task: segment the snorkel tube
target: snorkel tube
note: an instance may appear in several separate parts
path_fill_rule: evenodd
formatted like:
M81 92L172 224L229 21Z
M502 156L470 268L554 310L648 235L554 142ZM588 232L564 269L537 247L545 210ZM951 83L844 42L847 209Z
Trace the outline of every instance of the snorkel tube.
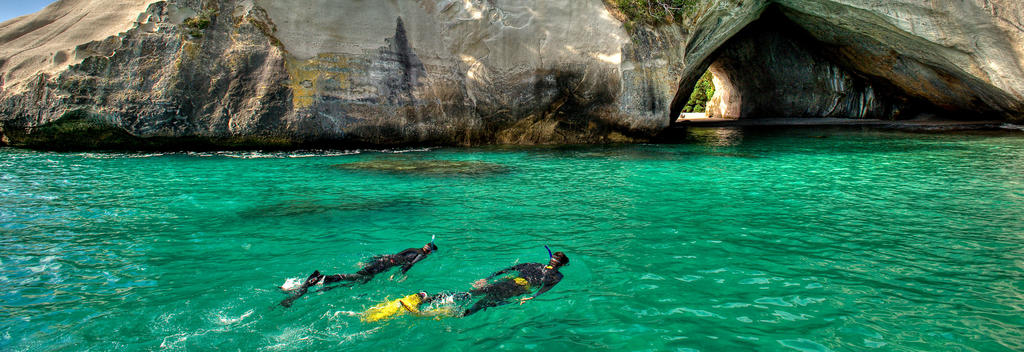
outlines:
M553 259L553 253L550 248L546 245L543 246L547 249L547 250L549 254L549 261L552 257Z

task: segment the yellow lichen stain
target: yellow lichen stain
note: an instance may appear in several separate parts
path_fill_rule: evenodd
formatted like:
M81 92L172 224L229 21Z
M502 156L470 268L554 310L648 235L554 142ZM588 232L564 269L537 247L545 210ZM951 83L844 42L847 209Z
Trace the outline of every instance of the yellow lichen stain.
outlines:
M312 107L319 92L321 92L327 82L331 82L330 89L351 89L351 83L348 79L350 70L353 68L348 58L338 54L324 53L307 60L301 60L290 58L286 61L287 69L290 79L288 86L293 90L293 106L295 110L304 109Z
M181 71L186 62L191 63L195 62L199 54L199 47L194 42L188 41L183 41L179 49L180 54L177 57L173 63L176 71Z

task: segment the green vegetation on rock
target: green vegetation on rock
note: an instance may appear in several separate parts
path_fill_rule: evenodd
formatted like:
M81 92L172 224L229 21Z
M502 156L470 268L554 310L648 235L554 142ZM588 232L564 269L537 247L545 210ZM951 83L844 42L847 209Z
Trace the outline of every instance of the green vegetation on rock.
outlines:
M647 24L652 24L671 23L680 19L693 12L702 0L614 0L615 7L621 11L629 20L626 26L631 26L633 22Z
M216 10L208 9L194 17L190 17L184 20L184 26L187 28L189 35L195 38L199 38L203 37L203 31L210 26L218 14Z
M707 70L701 77L696 84L685 107L683 108L683 112L705 112L706 103L715 95L715 86L713 82L713 76L710 70Z

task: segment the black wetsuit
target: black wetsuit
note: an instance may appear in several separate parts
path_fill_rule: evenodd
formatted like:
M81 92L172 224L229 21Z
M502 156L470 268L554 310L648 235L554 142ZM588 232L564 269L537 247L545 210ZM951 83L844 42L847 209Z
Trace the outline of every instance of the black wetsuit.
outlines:
M427 254L422 248L409 248L396 254L388 255L383 255L372 258L369 263L356 273L352 274L338 274L325 276L316 271L307 278L294 295L282 301L280 304L285 307L289 307L296 300L308 292L308 288L319 283L328 284L343 281L357 281L361 283L365 283L369 281L377 274L387 271L395 266L402 265L402 274L404 274L416 263L426 258ZM335 287L325 287L320 290L326 291Z
M387 271L395 266L401 265L402 269L401 273L404 274L416 263L426 258L427 254L420 248L410 248L396 254L378 256L371 259L369 263L355 274L338 274L325 276L323 283L328 284L341 281L360 281L365 283L371 279L377 274Z
M465 311L463 315L467 316L481 310L509 303L507 299L529 293L536 288L540 289L531 297L536 297L547 291L560 282L563 277L561 273L540 263L525 263L513 266L497 272L487 277L487 281L499 275L517 271L519 275L511 275L501 280L478 289L471 290L470 294L477 295L484 294L483 298L478 301L470 308Z

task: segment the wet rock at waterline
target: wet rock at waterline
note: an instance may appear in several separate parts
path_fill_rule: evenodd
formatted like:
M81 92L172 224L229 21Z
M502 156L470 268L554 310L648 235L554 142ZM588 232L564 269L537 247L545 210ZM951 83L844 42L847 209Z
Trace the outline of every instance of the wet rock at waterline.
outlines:
M505 173L511 171L509 167L503 165L478 161L429 160L374 160L332 165L332 168L343 170L354 170L383 172L401 174L415 174L429 176L456 176L460 175L471 176L481 176Z

